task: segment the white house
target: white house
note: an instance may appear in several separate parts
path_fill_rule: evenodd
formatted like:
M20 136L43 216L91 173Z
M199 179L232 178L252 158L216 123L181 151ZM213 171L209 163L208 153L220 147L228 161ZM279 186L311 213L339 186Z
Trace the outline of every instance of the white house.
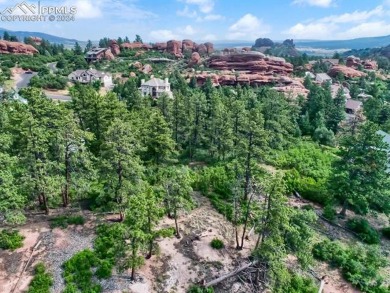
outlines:
M170 97L173 97L173 95L170 88L170 84L167 77L164 80L157 78L152 77L149 81L145 82L144 78L141 81L141 85L140 90L143 96L149 95L154 98L159 98L162 94L166 94Z
M316 81L322 84L323 83L328 82L332 83L332 79L328 74L324 73L320 73L316 74Z
M68 78L70 81L83 83L84 84L88 84L98 80L101 82L104 87L108 88L113 86L113 83L111 74L106 73L93 69L89 69L87 70L77 70L68 75Z

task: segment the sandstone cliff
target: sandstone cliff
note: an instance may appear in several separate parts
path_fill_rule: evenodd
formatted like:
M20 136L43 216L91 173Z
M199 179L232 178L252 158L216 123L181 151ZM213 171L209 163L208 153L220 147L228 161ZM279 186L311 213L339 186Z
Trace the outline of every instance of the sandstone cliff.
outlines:
M31 45L28 45L23 43L17 42L13 42L2 40L0 40L0 54L15 54L28 55L39 54L38 50Z

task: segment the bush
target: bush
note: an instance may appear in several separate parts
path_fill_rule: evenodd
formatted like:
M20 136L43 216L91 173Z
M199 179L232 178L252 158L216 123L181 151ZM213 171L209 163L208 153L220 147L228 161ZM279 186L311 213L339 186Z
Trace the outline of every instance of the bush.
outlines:
M212 248L219 250L223 248L224 248L224 244L223 241L217 238L214 238L211 242L210 244Z
M390 227L386 227L386 228L381 229L381 232L384 237L388 239L390 239Z
M370 292L382 292L381 280L378 274L379 269L386 266L387 262L381 254L377 247L357 245L349 247L343 247L340 243L327 240L316 244L313 246L313 256L318 259L327 262L333 266L340 268L344 278L363 291Z
M5 250L9 249L10 250L14 250L23 246L23 244L24 236L20 235L18 231L16 230L4 230L0 232L0 248Z
M288 288L282 289L285 291L283 292L294 293L317 293L318 291L317 287L313 281L312 279L302 276L295 274L293 274Z
M332 204L328 204L324 207L323 212L323 217L332 222L336 219L336 214L337 214L335 209Z
M59 216L50 220L51 223L50 224L51 228L63 228L63 229L67 228L68 225L82 225L85 223L85 219L81 216Z
M29 286L27 293L48 293L50 292L50 288L53 284L53 280L52 275L46 272L46 269L43 263L39 263L35 268L35 274Z
M63 264L63 276L66 284L66 288L65 292L79 292L73 290L76 289L82 292L89 292L98 293L102 291L101 285L93 283L92 278L93 274L92 269L98 265L98 259L94 253L94 252L88 249L85 249L75 255Z
M190 293L214 293L214 289L212 288L204 288L193 285L194 286L191 286L187 292Z
M376 229L373 228L366 219L360 218L354 218L347 221L347 227L356 233L362 241L368 244L379 244L380 242L380 236Z

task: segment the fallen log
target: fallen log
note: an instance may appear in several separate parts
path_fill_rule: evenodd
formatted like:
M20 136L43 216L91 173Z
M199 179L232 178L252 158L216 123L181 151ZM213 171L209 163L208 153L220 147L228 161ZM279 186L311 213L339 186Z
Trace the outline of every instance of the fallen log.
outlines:
M209 282L204 284L204 286L205 288L214 286L223 281L226 279L227 279L238 274L244 270L248 268L257 264L258 262L256 259L255 261L248 263L242 266L227 274L220 277Z

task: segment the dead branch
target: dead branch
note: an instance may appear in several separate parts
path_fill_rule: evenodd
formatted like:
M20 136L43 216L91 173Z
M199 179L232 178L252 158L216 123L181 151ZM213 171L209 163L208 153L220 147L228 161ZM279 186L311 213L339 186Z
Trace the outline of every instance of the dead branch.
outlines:
M256 259L255 261L248 263L240 267L229 273L211 281L205 284L204 287L210 287L214 286L219 283L235 275L252 266L255 266L258 262Z

